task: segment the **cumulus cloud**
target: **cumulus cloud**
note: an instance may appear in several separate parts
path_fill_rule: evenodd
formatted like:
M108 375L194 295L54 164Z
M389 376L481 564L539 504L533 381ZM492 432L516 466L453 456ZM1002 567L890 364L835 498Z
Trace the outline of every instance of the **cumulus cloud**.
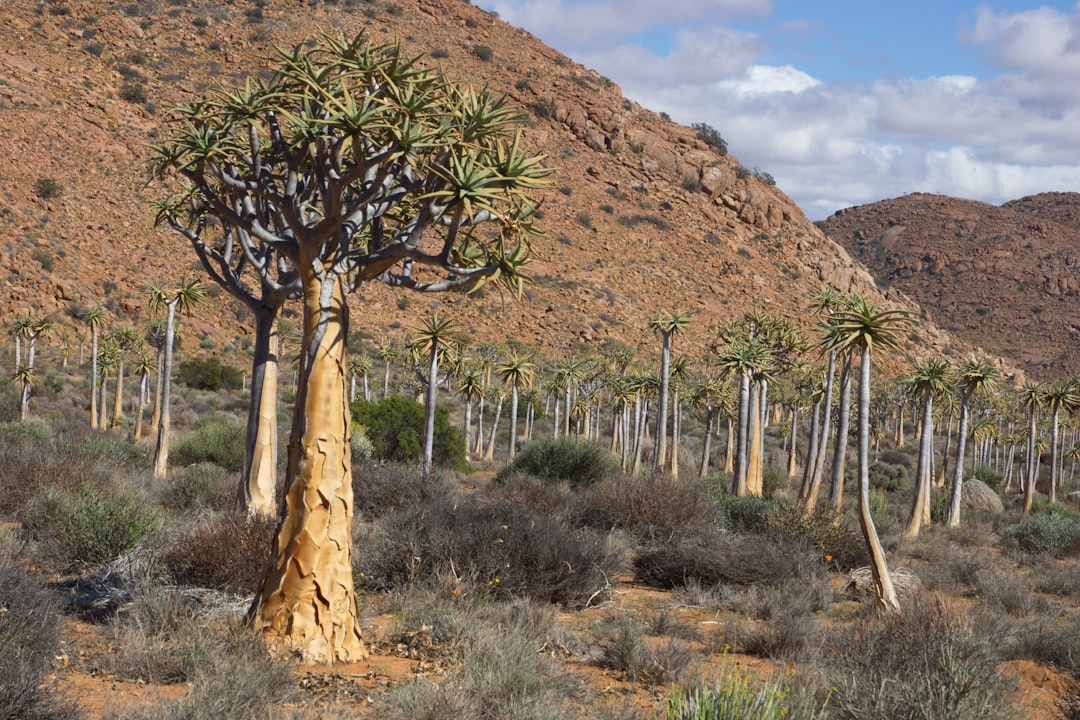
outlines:
M873 82L840 84L826 82L795 65L770 62L770 41L781 34L788 43L808 43L833 31L811 18L767 25L772 3L765 0L584 0L491 0L486 5L620 84L629 97L682 123L707 122L721 132L734 155L746 165L768 171L813 220L838 209L916 191L934 192L997 203L1036 192L1080 188L1080 9L1068 15L1048 7L1009 13L981 6L957 34L957 42L983 59L990 71L980 75L945 75L924 78L886 77ZM648 48L637 36L659 27L671 30L668 46L661 52ZM765 18L762 34L733 29L732 21Z

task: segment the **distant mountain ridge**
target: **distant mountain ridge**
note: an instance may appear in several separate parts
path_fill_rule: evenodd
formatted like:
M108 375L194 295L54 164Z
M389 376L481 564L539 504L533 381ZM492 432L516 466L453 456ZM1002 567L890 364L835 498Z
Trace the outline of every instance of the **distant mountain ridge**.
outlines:
M829 235L869 268L883 286L898 289L921 304L941 326L962 339L1009 358L1038 377L1060 377L1080 373L1080 242L1080 193L1050 192L1026 197L997 206L975 201L918 193L841 210L823 221Z

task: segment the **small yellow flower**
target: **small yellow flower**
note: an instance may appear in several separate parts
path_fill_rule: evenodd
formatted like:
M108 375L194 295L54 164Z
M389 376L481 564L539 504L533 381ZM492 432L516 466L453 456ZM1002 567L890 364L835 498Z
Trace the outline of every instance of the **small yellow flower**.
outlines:
M825 561L828 562L832 560L832 556L830 554L826 554L824 557Z

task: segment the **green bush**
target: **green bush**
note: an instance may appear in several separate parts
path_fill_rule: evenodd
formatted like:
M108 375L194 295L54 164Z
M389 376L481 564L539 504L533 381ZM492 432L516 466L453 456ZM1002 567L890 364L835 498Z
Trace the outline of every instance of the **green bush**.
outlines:
M235 390L241 390L243 385L243 377L241 372L235 368L224 365L216 358L186 360L180 363L176 378L177 382L191 388L216 392L222 389Z
M110 561L132 549L141 541L155 534L159 526L159 518L153 508L143 503L127 490L113 490L107 494L92 484L86 482L76 492L66 492L53 487L48 488L34 499L27 511L28 525L37 537L47 543L61 562L71 565L99 565Z
M872 463L868 469L870 487L890 492L902 492L908 490L909 478L907 468L899 464L892 464L880 461Z
M691 126L697 133L697 137L711 147L715 148L722 155L726 155L728 151L727 143L716 129L705 123L695 123Z
M1080 550L1080 513L1058 504L1048 506L1046 511L1027 518L1016 524L1003 528L1002 535L1006 542L1022 552L1037 555L1049 555L1055 557L1061 557L1074 554Z
M519 473L551 481L565 481L573 487L586 487L613 475L618 471L617 462L605 448L592 441L569 437L552 438L548 435L525 444L515 456L514 460L497 474L497 481L503 481L512 474Z
M762 469L762 491L765 496L771 496L790 487L790 478L784 468L773 464L765 464Z
M355 422L363 426L374 449L374 456L382 461L409 463L422 459L425 407L407 398L394 396L375 403L358 400L351 405L352 415ZM433 444L433 463L457 471L466 472L469 468L465 458L465 443L461 432L450 424L448 410L437 406Z
M170 465L184 466L206 462L211 462L229 471L239 471L243 469L245 457L246 426L239 421L221 416L206 416L197 421L188 435L182 437L170 457Z
M768 515L775 502L772 498L749 496L740 497L726 492L719 492L714 496L721 520L725 527L737 531L750 531L761 530L766 527Z
M475 56L484 61L490 61L494 55L494 51L488 46L480 44L472 46L472 50Z

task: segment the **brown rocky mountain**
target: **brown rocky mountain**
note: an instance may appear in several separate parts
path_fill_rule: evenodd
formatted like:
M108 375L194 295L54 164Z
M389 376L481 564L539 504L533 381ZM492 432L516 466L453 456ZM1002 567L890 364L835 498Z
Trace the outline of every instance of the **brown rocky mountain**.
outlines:
M1005 203L1000 207L974 201L918 193L839 211L824 221L829 235L869 267L883 286L894 287L918 301L940 325L962 339L1009 358L1038 377L1059 377L1080 372L1080 301L1080 244L1075 240L1080 229L1080 193L1044 193Z
M554 350L576 342L616 338L632 344L655 344L646 327L647 318L661 310L686 310L695 316L681 353L704 341L710 328L756 306L808 321L804 302L824 282L882 299L867 271L809 221L781 190L698 138L696 133L626 99L612 82L543 45L536 38L461 0L372 0L368 2L153 0L107 3L84 0L11 0L0 15L0 163L4 178L0 207L0 317L32 308L59 316L103 303L125 321L137 324L147 317L145 285L198 272L194 254L173 232L154 228L150 202L164 191L145 182L145 146L159 137L168 108L205 90L214 80L234 84L264 68L274 45L288 47L326 32L352 35L364 29L373 40L399 39L428 63L442 65L451 77L505 93L530 112L524 143L547 154L556 171L545 204L528 303L513 303L492 292L475 300L456 295L417 295L371 286L354 299L353 332L378 339L387 329L412 327L434 306L461 319L477 339L517 339ZM241 365L231 346L248 333L243 307L223 296L203 317L190 319L188 335L206 350ZM954 341L928 324L919 330L928 344L942 352Z

